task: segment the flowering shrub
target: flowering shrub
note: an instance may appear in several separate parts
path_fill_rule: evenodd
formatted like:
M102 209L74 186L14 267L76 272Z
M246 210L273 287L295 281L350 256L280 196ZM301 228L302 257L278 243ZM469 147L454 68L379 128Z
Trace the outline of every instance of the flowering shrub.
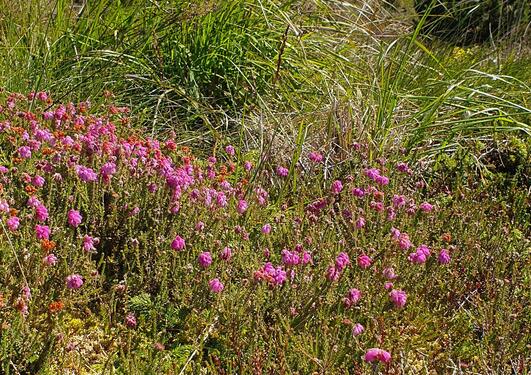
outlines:
M164 140L140 136L129 127L128 109L111 105L93 110L88 102L53 105L46 93L27 96L11 93L0 108L0 221L2 225L0 248L2 258L0 294L2 328L3 355L13 359L2 366L28 369L68 367L80 359L76 354L95 354L82 360L90 367L106 362L98 354L120 357L115 366L133 366L121 355L134 352L138 355L200 345L204 350L191 356L194 370L207 365L214 371L256 368L276 372L288 367L302 372L331 369L362 372L378 363L386 369L398 369L399 357L411 361L407 353L416 349L415 341L448 333L450 322L444 318L465 303L473 278L463 276L464 269L480 270L481 260L466 263L469 244L452 239L448 232L463 233L464 227L434 201L429 204L423 184L416 184L414 171L403 161L373 163L361 149L347 176L317 185L312 178L321 175L321 153L311 152L312 170L306 174L294 168L302 180L287 199L281 191L290 184L288 167L273 165L257 171L258 160L245 160L245 154L228 144L224 154L201 159L170 137ZM444 369L446 359L465 354L453 352L455 343L445 335L428 348L430 365ZM74 349L86 340L93 342L93 349ZM33 342L23 348L13 335ZM82 319L81 328L72 328L72 319ZM66 355L46 357L51 348ZM170 355L165 361L183 364ZM96 345L108 345L96 353ZM301 361L304 354L313 360Z

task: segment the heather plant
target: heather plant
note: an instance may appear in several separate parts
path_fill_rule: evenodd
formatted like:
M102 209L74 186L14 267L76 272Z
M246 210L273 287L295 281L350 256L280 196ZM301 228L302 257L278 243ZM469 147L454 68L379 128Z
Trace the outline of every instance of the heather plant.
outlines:
M129 108L114 105L107 97L97 107L88 102L56 104L47 92L26 94L6 93L0 108L0 259L0 323L0 358L3 373L55 373L64 369L90 373L195 373L205 370L209 373L342 373L447 371L525 371L529 333L528 288L529 241L527 224L510 218L522 215L526 205L503 201L494 193L467 191L466 185L448 186L428 183L429 167L408 162L400 147L383 153L367 143L354 143L349 159L324 160L322 149L305 153L301 147L290 163L279 165L273 154L260 154L229 144L205 157L197 156L190 148L178 146L178 139L146 137L131 124Z

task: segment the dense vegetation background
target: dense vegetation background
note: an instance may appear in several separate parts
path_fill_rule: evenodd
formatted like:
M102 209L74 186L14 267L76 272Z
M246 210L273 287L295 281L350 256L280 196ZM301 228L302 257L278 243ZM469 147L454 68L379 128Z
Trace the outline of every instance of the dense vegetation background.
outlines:
M524 373L529 370L529 221L529 204L531 164L529 4L522 0L407 0L291 1L253 0L193 1L101 0L75 4L65 0L0 1L0 168L0 208L0 280L0 359L4 373L57 373L61 368L83 373L117 372L208 373L366 373L371 370L392 373L467 372ZM420 266L399 252L389 236L391 226L409 234L416 247L425 243L434 251L430 261ZM408 293L408 304L398 311L388 299L381 270L392 266L401 275L393 282ZM279 288L253 279L267 260L297 274ZM194 175L195 182L179 185L179 198L170 176L155 165L166 158L176 172ZM349 253L351 264L339 280L326 278L328 267L341 252ZM362 357L371 346L389 350L393 359L377 367L364 363ZM299 270L283 250L302 252L312 254L311 266ZM389 220L389 209L398 204L394 196L411 198L411 210ZM354 286L362 290L364 303L347 309L343 298ZM51 215L41 222L27 199L37 197ZM229 203L218 210L203 202L225 191ZM99 239L95 253L76 251L89 235ZM186 240L186 259L169 246L178 234ZM64 285L65 277L80 274L86 284L78 290ZM215 258L213 267L197 266L197 256L209 250ZM35 225L49 224L52 237L35 239ZM361 202L350 192L361 187L375 197ZM80 166L99 172L97 181L85 181ZM69 224L71 208L84 218L80 228ZM209 291L209 281L216 279L226 286L220 294ZM451 252L451 263L439 262L435 253L444 249ZM369 271L355 261L363 254L373 259ZM428 216L417 205L428 201L437 208ZM368 177L375 166L391 183ZM43 255L59 257L53 268L42 264ZM363 335L351 334L355 323L364 325ZM274 226L270 237L261 232L265 223ZM208 181L199 180L197 173L216 174ZM147 147L147 154L128 153L130 149ZM394 167L407 162L406 176ZM386 214L379 214L378 202L386 203ZM49 162L61 179L45 169ZM203 234L196 227L199 221L207 226ZM37 130L53 133L52 141ZM359 218L368 222L364 233ZM13 231L13 217L21 220ZM39 148L48 141L49 151Z

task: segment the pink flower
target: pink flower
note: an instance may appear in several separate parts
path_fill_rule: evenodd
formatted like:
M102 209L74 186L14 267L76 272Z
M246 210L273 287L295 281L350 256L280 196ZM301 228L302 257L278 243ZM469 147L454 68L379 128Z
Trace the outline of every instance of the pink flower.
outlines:
M303 253L302 260L302 264L310 264L314 261L312 261L312 257L310 253L308 251L304 251Z
M396 208L400 208L406 205L406 200L405 196L401 195L394 195L392 199L393 206Z
M360 198L364 196L365 195L365 191L363 189L359 188L353 188L351 192L355 197L359 197Z
M399 240L401 234L399 230L393 227L391 229L391 236L393 240Z
M449 253L447 249L441 249L440 254L439 252L438 260L440 264L447 264L449 263L451 259Z
M356 323L353 327L352 329L352 333L354 337L361 335L364 331L364 327L360 323Z
M57 257L52 253L50 254L49 254L43 258L43 264L47 265L48 266L54 266L57 262Z
M316 163L320 163L323 159L323 155L316 151L313 151L309 153L309 158L312 162Z
M10 231L16 231L18 228L20 224L20 221L18 217L17 216L13 216L9 218L6 223Z
M39 204L35 209L35 216L37 220L37 221L42 222L46 221L48 219L49 215L47 210L45 206L41 204Z
M222 259L227 261L231 259L232 255L232 251L230 247L225 247L222 251L220 257Z
M131 328L135 328L137 325L137 321L135 315L132 313L128 313L126 317L125 318L125 323L127 327Z
M68 215L68 222L71 227L75 228L79 226L82 220L82 217L79 211L75 210L69 210Z
M270 234L272 228L270 224L267 224L263 225L263 226L261 230L263 234L268 235Z
M177 235L171 244L171 248L174 250L180 251L184 249L185 247L185 241L181 236Z
M382 271L383 276L387 279L392 280L396 278L397 276L395 273L394 269L390 267L386 268Z
M358 289L354 288L353 288L348 291L348 292L346 296L343 300L344 303L347 308L349 308L354 305L358 303L361 298L361 293Z
M97 174L90 168L89 168L79 165L80 166L76 166L76 172L78 176L81 180L85 182L89 182L96 181L97 179Z
M66 279L66 285L68 289L78 289L83 285L83 281L82 277L78 274L71 274L73 275L69 275Z
M407 296L405 292L401 290L399 290L393 289L389 294L391 301L397 308L401 308L405 306L407 300Z
M407 173L410 174L411 172L410 168L408 167L407 163L401 162L399 162L398 164L397 162L396 169L399 171L403 173Z
M380 185L384 186L389 184L389 178L385 176L379 175L375 177L375 182L376 182Z
M220 293L222 290L223 292L224 287L223 282L222 284L218 278L215 278L211 280L210 279L209 284L210 290L214 293Z
M377 348L372 348L368 350L364 356L364 360L367 362L372 362L379 361L385 363L386 363L390 362L391 358L391 357L390 353L384 350Z
M42 176L38 175L37 175L32 178L32 184L36 187L40 187L44 186L45 182L45 180Z
M99 240L87 235L85 235L83 239L83 247L84 251L89 252L96 252L95 246L93 245L97 244L98 241Z
M332 194L337 195L343 190L343 186L341 181L339 180L335 180L332 184L330 189Z
M202 268L206 268L210 266L212 262L212 257L210 253L211 252L204 252L199 255L198 260L199 264Z
M244 164L244 168L246 171L250 171L251 170L253 166L251 162L249 161L245 161Z
M399 247L403 250L407 250L413 246L413 245L411 242L407 233L401 233L398 241Z
M372 263L372 259L368 256L364 254L362 255L360 255L357 260L358 265L363 269L369 268L370 267Z
M348 254L344 253L346 252L342 252L336 257L335 266L340 273L344 268L350 264L350 260Z
M50 231L49 227L47 226L37 224L35 227L35 230L37 239L42 240L47 240L49 239Z
M424 212L428 213L432 211L434 207L431 204L427 202L424 202L420 204L419 208Z
M30 158L32 154L31 152L31 148L27 146L22 146L17 150L20 157L24 159Z
M235 148L231 145L229 145L225 147L225 150L228 155L233 156L235 155Z
M427 246L422 244L416 250L416 252L410 254L408 258L412 263L417 264L421 264L425 263L430 255L430 250Z
M0 212L9 212L10 208L9 203L7 201L3 200L4 201L0 201Z
M339 270L334 266L330 266L327 270L326 278L330 281L338 281L341 274Z
M359 217L355 223L355 227L359 229L363 228L366 224L366 222L365 218L361 217Z
M382 212L384 210L384 206L383 202L379 202L371 201L370 204L370 208L378 212Z
M281 177L287 177L289 172L290 171L286 168L281 166L278 166L276 170L276 174Z
M242 214L247 210L248 206L247 202L244 200L242 199L238 201L237 208L237 212L240 214Z
M201 221L198 221L195 226L195 230L199 232L202 232L203 231L205 227L205 223Z
M394 286L392 282L387 281L387 282L384 283L384 288L387 290L391 290L393 287Z

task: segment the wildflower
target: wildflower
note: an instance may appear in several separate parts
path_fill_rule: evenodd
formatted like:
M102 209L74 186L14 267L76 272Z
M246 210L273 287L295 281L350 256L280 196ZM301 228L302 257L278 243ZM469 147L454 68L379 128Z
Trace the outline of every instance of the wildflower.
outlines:
M48 310L51 314L56 313L60 311L64 308L64 303L61 301L54 301L49 304Z
M368 178L374 181L375 181L377 176L380 176L380 170L375 168L365 169L364 173Z
M348 292L346 296L343 300L345 307L349 308L354 305L358 303L361 298L361 293L357 288L353 288L348 291Z
M430 255L430 250L427 246L422 244L417 248L415 252L410 254L408 258L412 263L417 264L421 264L425 263L427 259Z
M375 182L376 182L380 185L384 186L389 184L389 178L385 176L379 175L375 177Z
M50 231L49 227L47 226L37 224L35 227L35 230L37 239L42 240L47 240L49 239Z
M440 264L448 264L450 261L450 257L449 253L447 249L441 249L440 254L439 252L438 260Z
M350 260L348 254L344 253L346 252L342 252L336 257L335 266L340 273L344 268L350 264Z
M359 229L363 228L366 224L366 222L365 218L361 217L359 217L355 223L355 227Z
M369 268L370 267L372 263L372 259L368 256L364 254L362 255L360 255L357 260L358 265L363 269Z
M19 297L15 302L15 308L24 316L28 315L28 307L27 302L23 297Z
M330 266L327 271L327 275L326 276L329 281L338 281L341 274L339 270L334 266Z
M47 266L54 266L57 262L57 257L52 253L50 254L49 254L43 258L43 264L45 264Z
M251 170L253 166L251 162L249 161L245 161L244 164L244 168L246 171L250 171Z
M45 182L45 180L42 176L38 175L37 175L33 177L31 183L36 187L40 187L44 186Z
M392 280L396 278L397 276L395 273L394 269L390 267L386 268L382 271L383 276L387 279Z
M43 204L39 204L35 209L35 216L38 222L43 222L47 220L49 216L48 212L46 208Z
M365 195L365 191L363 189L359 188L353 188L351 192L355 197L359 197L360 198L364 196Z
M88 168L80 165L76 167L76 172L78 176L82 181L87 182L92 182L97 180L97 174L90 168Z
M264 224L261 230L263 234L268 235L270 234L272 228L270 224Z
M66 277L66 285L68 289L79 289L83 284L84 283L82 277L78 274L73 274Z
M198 260L199 264L202 268L206 268L210 266L212 262L212 257L210 253L211 252L204 252L199 255Z
M392 199L393 206L396 208L400 208L406 205L406 200L405 196L401 195L397 195L395 194Z
M56 245L54 241L44 239L42 240L41 241L41 249L46 253L48 253L55 248Z
M278 166L276 170L276 174L281 177L285 177L288 176L289 170L287 168L280 166Z
M300 262L300 256L296 253L285 249L281 251L282 257L282 261L285 265L290 266L294 266L299 264Z
M384 283L384 289L389 290L391 290L393 288L394 284L391 282L388 281Z
M406 233L401 233L398 242L400 249L405 250L407 250L413 246L409 238L409 235Z
M11 216L6 222L9 230L12 231L16 231L18 228L20 224L20 221L18 217L16 216Z
M228 155L233 156L235 155L235 148L231 145L229 145L225 147L225 151Z
M307 251L304 251L303 253L302 260L302 264L311 264L312 262L312 258L311 254Z
M135 328L137 325L137 321L135 315L132 313L128 313L125 318L125 323L127 327L131 328Z
M316 151L313 151L309 153L309 158L312 162L316 163L320 163L323 159L323 155Z
M422 202L419 207L423 212L428 213L432 211L434 207L434 206L427 202Z
M391 301L397 308L401 308L405 306L407 298L407 296L405 292L401 290L393 289L389 294Z
M210 290L214 293L219 293L224 289L224 285L222 284L218 278L215 278L211 280L210 279L209 284Z
M390 353L384 350L377 348L372 348L366 351L363 359L367 362L372 362L379 361L383 363L389 363L391 359L391 357Z
M353 326L352 331L352 335L355 337L361 335L364 331L364 326L359 323L357 323Z
M195 226L195 230L199 232L202 232L203 231L205 227L205 223L201 221L198 221Z
M41 203L35 196L30 196L32 197L28 198L27 205L29 207L33 207L35 208L42 204ZM1 201L0 204L1 206Z
M96 252L96 249L94 245L98 242L98 239L92 237L87 235L85 235L83 239L83 247L84 251L89 252Z
M370 208L378 212L380 212L384 210L384 204L382 202L378 202L372 201L370 203Z
M232 255L232 251L230 247L225 247L222 251L220 257L222 259L227 261L231 259Z
M403 173L407 173L410 174L411 172L407 163L401 162L399 162L398 164L397 162L396 169L399 171Z
M237 212L240 214L242 214L247 210L248 206L247 202L244 200L242 199L238 201L237 208Z
M181 236L177 235L174 239L171 244L171 248L174 250L180 251L184 249L185 247L185 241Z
M64 304L63 302L58 300L59 301L54 301L49 304L48 310L51 314L59 312L64 308Z
M31 148L27 146L21 146L17 151L20 157L24 159L30 158L32 154L31 152Z
M79 211L75 210L71 209L73 210L69 210L68 215L68 222L71 227L75 228L79 226L82 220L82 217Z
M343 186L341 181L339 180L335 180L332 184L330 189L332 194L337 195L343 190Z

